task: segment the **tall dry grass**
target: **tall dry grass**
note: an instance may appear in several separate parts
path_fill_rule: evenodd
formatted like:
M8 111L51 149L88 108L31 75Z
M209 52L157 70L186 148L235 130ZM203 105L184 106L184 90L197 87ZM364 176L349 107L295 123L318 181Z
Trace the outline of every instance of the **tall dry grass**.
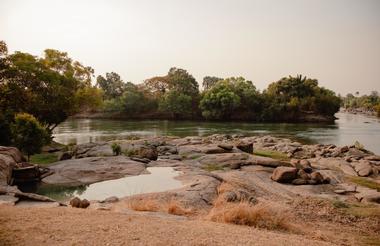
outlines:
M220 204L212 209L208 215L207 218L212 221L217 222L228 223L240 225L255 226L253 227L263 228L271 230L284 230L288 231L293 229L293 228L289 221L290 217L288 213L276 209L268 204L262 204L252 205L247 202L241 202L239 203L225 203L223 207Z
M182 204L177 201L173 200L171 200L167 205L167 212L170 214L184 216L188 216L194 214L194 211L190 209L187 209L182 206Z
M150 199L132 199L127 202L127 206L131 209L137 211L152 211L156 212L160 210L160 206L157 201Z

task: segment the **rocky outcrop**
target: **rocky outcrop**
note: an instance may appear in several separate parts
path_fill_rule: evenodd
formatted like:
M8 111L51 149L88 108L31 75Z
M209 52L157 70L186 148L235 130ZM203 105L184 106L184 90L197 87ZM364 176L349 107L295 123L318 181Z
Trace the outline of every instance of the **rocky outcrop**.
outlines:
M0 185L5 185L10 183L12 175L12 170L16 165L18 163L25 161L25 159L22 154L17 148L0 146Z
M101 181L120 178L129 175L140 175L145 169L145 163L134 161L127 157L123 156L114 156L110 157L91 157L61 161L57 162L49 168L55 173L43 179L42 182L49 184L55 184L71 186L75 186L94 183Z
M355 171L357 172L359 176L364 177L365 177L369 176L372 172L372 167L369 161L365 160L360 160L354 167Z

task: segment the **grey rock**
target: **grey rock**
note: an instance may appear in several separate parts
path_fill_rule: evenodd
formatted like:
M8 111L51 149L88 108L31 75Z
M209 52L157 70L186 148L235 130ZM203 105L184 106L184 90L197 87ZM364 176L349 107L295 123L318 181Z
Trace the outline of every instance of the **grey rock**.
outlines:
M277 167L273 172L271 178L273 180L277 182L283 183L287 183L292 182L292 180L296 179L297 175L297 169L292 167Z
M230 151L233 149L233 145L227 144L218 144L217 146L223 149Z
M237 144L236 143L236 148L244 152L252 154L253 152L253 143L248 143L241 141Z
M355 163L354 168L356 172L357 172L359 176L365 177L369 176L372 172L372 167L369 161L362 160L361 162Z

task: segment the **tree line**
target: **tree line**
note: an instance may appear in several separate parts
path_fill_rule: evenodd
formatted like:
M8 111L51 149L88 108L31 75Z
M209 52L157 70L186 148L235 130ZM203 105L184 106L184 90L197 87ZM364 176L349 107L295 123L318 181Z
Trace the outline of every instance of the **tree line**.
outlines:
M183 69L174 67L170 69L166 75L152 77L139 84L124 81L115 71L94 78L94 72L92 68L70 58L66 52L50 49L45 50L43 56L39 57L19 51L9 54L5 42L0 41L0 145L16 143L17 115L27 121L31 120L46 131L46 135L50 136L54 128L70 116L82 112L94 112L115 113L123 115L127 118L192 119L221 120L243 120L267 122L292 122L308 120L304 116L313 115L332 117L339 109L342 100L332 91L319 86L317 80L304 77L300 75L285 77L276 82L271 83L266 89L260 92L252 82L242 77L223 78L211 76L204 77L201 91L197 81L189 72Z
M375 91L373 91L368 95L364 94L364 95L359 96L359 92L355 92L355 95L351 93L349 93L344 97L342 99L342 105L345 109L352 110L363 110L376 113L379 118L380 116L380 97L379 92Z

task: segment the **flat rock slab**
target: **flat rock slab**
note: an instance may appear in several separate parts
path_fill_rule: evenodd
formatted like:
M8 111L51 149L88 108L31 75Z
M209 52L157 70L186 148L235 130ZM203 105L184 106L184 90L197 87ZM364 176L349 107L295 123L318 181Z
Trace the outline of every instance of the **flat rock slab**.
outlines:
M0 205L15 205L16 203L19 199L20 198L10 195L0 195Z
M140 162L134 161L127 157L123 156L113 156L111 157L89 157L85 158L60 161L49 167L55 173L41 180L45 183L61 185L74 186L89 184L106 180L121 178L130 175L139 175L145 171L145 164Z
M61 205L57 202L50 202L32 201L21 201L16 204L16 207L26 207L43 208L49 208L58 207Z

